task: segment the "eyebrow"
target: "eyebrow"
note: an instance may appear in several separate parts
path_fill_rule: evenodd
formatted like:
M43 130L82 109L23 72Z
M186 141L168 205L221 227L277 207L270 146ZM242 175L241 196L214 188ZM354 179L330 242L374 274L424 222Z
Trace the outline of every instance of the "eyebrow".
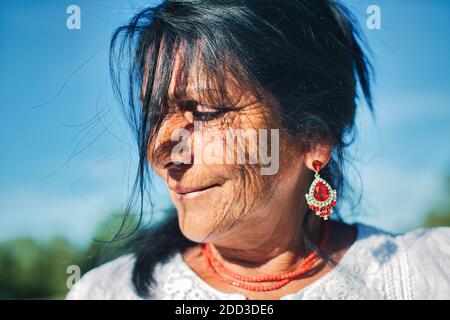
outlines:
M207 92L218 92L218 89L214 88L200 87L193 89L188 89L185 96L190 97L196 96L194 94L194 93ZM183 96L179 90L175 88L175 93L174 91L173 96L169 96L168 99L168 101L174 102L182 100L184 100Z

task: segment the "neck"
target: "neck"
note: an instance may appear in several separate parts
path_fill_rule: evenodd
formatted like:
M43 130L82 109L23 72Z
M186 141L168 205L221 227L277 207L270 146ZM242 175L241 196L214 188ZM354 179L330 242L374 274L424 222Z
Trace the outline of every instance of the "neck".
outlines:
M294 211L290 211L290 216L282 214L283 219L278 221L275 228L271 225L264 228L267 218L257 221L253 218L248 226L244 223L239 227L234 230L238 236L226 236L227 241L214 241L211 246L211 252L227 269L242 275L254 276L272 274L276 274L293 271L301 260L303 260L311 252L302 239L302 230L301 226L304 221L304 215ZM313 242L318 246L322 233L321 219L309 219L310 223L305 227L313 238ZM301 211L306 212L306 208L304 206ZM254 225L259 225L256 231Z

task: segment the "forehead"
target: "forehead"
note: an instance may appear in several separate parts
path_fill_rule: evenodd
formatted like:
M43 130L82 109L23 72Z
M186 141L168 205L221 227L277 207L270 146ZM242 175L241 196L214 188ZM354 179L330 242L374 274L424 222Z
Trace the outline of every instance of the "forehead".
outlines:
M249 82L245 80L242 74L237 75L232 73L224 60L220 66L206 66L201 59L201 44L195 48L195 54L189 53L192 57L186 57L184 42L180 42L175 50L172 60L168 60L168 55L162 49L158 53L157 58L155 79L158 82L167 77L169 81L165 86L167 89L167 102L175 102L185 100L191 100L218 104L241 105L257 100L254 94L256 90L252 90ZM141 92L143 98L146 88L149 74L145 71L148 67L148 60L144 68ZM166 69L162 67L164 63L172 64L170 70L166 73ZM153 94L157 91L156 84L151 93Z
M238 80L229 73L224 72L222 73L211 70L205 67L202 63L200 59L196 59L189 64L187 70L183 70L182 62L183 56L178 52L175 58L173 70L168 88L168 101L187 100L194 100L198 101L207 100L221 101L225 100L232 102L237 103L242 95L242 91L239 87L244 87L243 83L239 84ZM186 74L179 74L184 72Z

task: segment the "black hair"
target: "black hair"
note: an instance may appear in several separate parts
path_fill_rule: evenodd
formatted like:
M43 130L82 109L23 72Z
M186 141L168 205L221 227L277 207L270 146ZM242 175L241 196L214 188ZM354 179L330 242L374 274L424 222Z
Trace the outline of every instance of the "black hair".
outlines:
M322 138L331 139L334 145L332 157L329 163L321 172L321 176L331 183L342 199L345 182L344 173L345 149L353 140L355 114L358 100L358 81L363 95L372 111L370 83L371 79L371 66L362 49L363 42L353 17L340 3L329 0L168 0L155 7L146 8L135 15L128 24L117 29L111 38L110 65L114 91L123 107L136 138L139 155L137 175L126 212L132 212L137 202L140 219L144 213L148 194L149 170L147 158L148 147L167 113L167 92L176 54L181 52L182 61L178 78L177 94L182 96L186 86L187 70L199 57L206 72L208 81L222 90L219 98L226 99L226 93L223 87L224 81L231 74L255 95L265 101L276 101L277 110L282 126L291 134L299 137L306 146ZM136 259L133 274L133 282L137 293L143 297L148 296L154 283L153 270L156 263L164 261L177 251L182 251L196 244L183 236L178 225L176 212L172 209L158 226L138 232L135 253ZM302 229L303 238L312 250L318 250L306 229L306 217Z

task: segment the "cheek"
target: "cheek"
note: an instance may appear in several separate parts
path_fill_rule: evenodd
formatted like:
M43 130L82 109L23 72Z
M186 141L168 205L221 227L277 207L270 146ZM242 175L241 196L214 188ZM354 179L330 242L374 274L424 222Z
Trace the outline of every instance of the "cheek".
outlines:
M197 242L205 241L205 239L211 240L224 234L239 224L235 224L237 220L245 222L261 212L262 215L272 214L274 210L266 210L270 208L276 208L288 199L292 192L299 175L302 158L298 152L289 151L287 140L280 141L280 169L275 175L261 175L261 166L247 163L241 165L233 164L214 165L210 163L219 163L224 160L222 152L231 147L223 139L223 135L217 137L213 134L202 132L202 146L207 148L195 149L195 153L201 152L203 162L199 171L213 175L219 174L226 177L226 182L221 188L208 197L195 201L189 201L181 202L173 199L179 215L180 228L185 236L191 240ZM248 151L250 147L247 139L243 149ZM194 174L198 178L200 174Z
M211 240L222 235L229 230L234 225L236 221L243 218L247 215L252 212L254 208L260 207L267 197L266 194L272 183L273 177L262 179L258 169L254 166L235 166L232 171L229 166L222 166L222 171L227 173L228 178L222 186L213 191L205 197L184 201L178 201L172 193L171 196L178 213L180 228L183 234L192 241L201 242L206 239ZM219 171L216 165L215 172Z
M195 242L212 241L230 232L241 223L250 222L258 216L272 215L279 212L279 208L289 201L300 175L300 161L291 161L290 166L281 168L277 175L269 176L261 175L259 167L254 165L244 165L237 167L230 172L230 166L223 166L219 171L226 171L228 178L223 186L209 196L197 201L181 201L173 200L179 216L180 229L186 237Z
M246 166L241 170L242 174L239 178L240 183L240 190L238 190L238 194L240 194L239 200L245 204L247 210L250 210L252 208L263 205L267 200L272 189L275 181L275 176L266 176L261 174L261 166Z

